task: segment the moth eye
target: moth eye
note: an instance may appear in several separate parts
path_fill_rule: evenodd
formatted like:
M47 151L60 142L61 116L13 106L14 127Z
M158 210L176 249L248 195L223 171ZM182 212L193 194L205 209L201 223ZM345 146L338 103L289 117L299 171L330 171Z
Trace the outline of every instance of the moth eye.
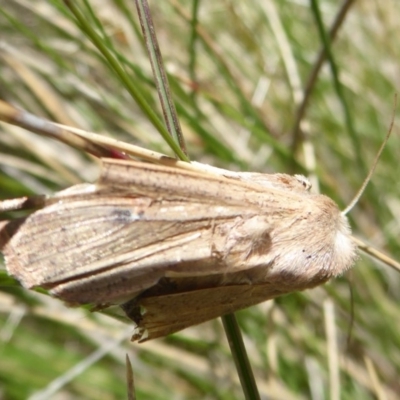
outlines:
M300 184L308 191L310 190L312 186L311 183L305 176L301 175L295 175L295 177Z

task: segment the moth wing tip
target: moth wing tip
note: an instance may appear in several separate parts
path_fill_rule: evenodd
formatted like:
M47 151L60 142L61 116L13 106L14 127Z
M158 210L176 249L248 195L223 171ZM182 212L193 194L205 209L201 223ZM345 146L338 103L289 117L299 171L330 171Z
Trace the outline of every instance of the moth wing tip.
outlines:
M147 341L149 338L149 333L147 329L138 325L135 326L133 334L131 338L131 342L138 341L139 344L140 343Z

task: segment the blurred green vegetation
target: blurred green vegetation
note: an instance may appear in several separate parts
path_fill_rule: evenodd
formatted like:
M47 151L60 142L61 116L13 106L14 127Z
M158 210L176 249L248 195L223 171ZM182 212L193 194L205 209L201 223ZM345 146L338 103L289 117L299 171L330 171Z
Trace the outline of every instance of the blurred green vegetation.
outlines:
M303 99L303 93L322 48L315 11L308 2L253 1L190 2L171 0L151 3L158 38L191 159L234 170L299 173L308 174L314 186L344 207L358 190L390 124L394 99L400 80L400 49L397 38L400 4L396 2L354 2L340 21L331 49L343 96L339 97L329 63L324 63L316 78L298 131L296 122ZM20 288L0 271L0 399L116 399L125 398L125 352L131 355L138 399L241 399L243 395L219 319L184 331L167 338L139 345L129 343L130 327L101 314L91 314L81 309L69 309L56 299ZM273 399L396 399L400 390L400 322L397 305L400 299L400 277L396 272L362 255L354 269L343 277L317 289L285 296L237 313L262 397ZM61 0L0 0L0 98L39 116L170 154L168 146L76 24ZM50 193L80 181L94 181L99 167L91 158L64 145L1 122L0 127L0 198L10 198L32 193ZM394 132L370 185L350 217L354 234L399 260L399 145L398 112L396 108ZM156 113L161 116L158 99L133 2L125 0L89 1L106 37L104 41L124 64L131 80ZM318 0L322 21L327 33L334 24L341 7L336 1ZM84 1L75 1L91 20Z

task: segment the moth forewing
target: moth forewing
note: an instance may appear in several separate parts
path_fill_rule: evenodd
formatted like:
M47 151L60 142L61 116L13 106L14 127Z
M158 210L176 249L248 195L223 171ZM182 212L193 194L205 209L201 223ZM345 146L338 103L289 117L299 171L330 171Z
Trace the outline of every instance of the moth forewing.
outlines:
M283 293L273 284L266 283L262 285L251 284L229 285L220 285L212 288L196 289L192 288L188 291L168 294L158 293L154 294L148 293L124 304L122 307L127 315L136 323L137 327L134 333L133 340L143 341L165 336L183 329L256 304L278 296Z
M229 201L235 205L217 201L218 195L209 190L201 196L198 189L180 184L170 179L170 185L166 184L166 179L174 173L174 169L149 165L144 163L126 162L120 163L114 160L105 160L101 176L96 185L78 185L58 193L47 201L46 206L27 217L15 233L11 230L15 222L6 229L10 240L3 249L6 259L8 271L15 276L27 287L44 286L65 300L78 303L95 302L107 302L149 287L166 274L179 274L183 263L201 262L198 268L186 272L195 275L218 273L217 265L211 263L212 251L223 251L224 247L216 236L218 231L232 226L237 217L257 215L257 209L243 209L243 203ZM196 179L199 186L208 187L210 178L188 173L188 179Z
M45 206L20 221L13 221L3 227L1 244L8 272L29 288L39 286L47 288L56 296L70 303L116 304L134 298L135 322L153 338L161 332L170 333L180 329L282 294L318 285L348 269L355 260L355 248L347 221L333 201L325 196L310 193L304 179L281 174L223 173L203 173L133 161L104 159L99 181L93 185L77 185L46 200ZM194 315L188 319L188 297L196 304ZM225 293L234 293L235 299L227 302ZM149 310L143 315L136 311L142 306ZM174 321L168 319L167 315L174 315ZM207 303L201 300L207 294Z

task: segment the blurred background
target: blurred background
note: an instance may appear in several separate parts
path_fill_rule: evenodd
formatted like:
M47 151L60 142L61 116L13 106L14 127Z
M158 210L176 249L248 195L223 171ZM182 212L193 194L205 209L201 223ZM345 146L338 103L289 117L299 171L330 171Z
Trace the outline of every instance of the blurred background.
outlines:
M399 2L249 0L245 2L226 0L216 2L167 0L149 2L177 110L191 159L232 170L299 173L309 176L314 190L329 195L344 209L360 187L389 127L400 81ZM242 399L243 395L220 320L209 322L162 339L139 344L129 342L133 327L101 314L70 308L44 294L26 291L9 278L0 259L0 399L126 399L125 353L133 362L137 399ZM400 274L362 253L354 269L344 276L314 290L288 295L237 313L262 399L397 399L400 392L400 323L398 304L400 297ZM0 99L47 119L92 131L161 152L173 154L149 120L130 97L120 80L110 71L97 50L84 35L61 0L0 0ZM99 164L88 156L57 142L0 122L0 199L36 193L52 193L79 182L95 181ZM394 131L368 188L349 217L355 235L400 261L399 237L399 113L396 107ZM124 65L132 81L160 116L160 107L134 4L127 0L74 1ZM332 41L330 61L324 55L321 25Z

